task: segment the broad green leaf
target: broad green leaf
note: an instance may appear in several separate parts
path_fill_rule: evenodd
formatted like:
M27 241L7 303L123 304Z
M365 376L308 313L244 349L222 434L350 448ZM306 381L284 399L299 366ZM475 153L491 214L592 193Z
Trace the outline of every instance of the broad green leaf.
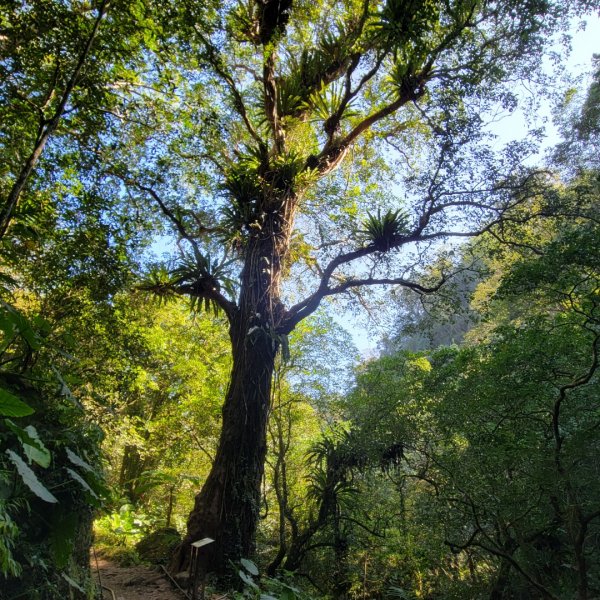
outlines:
M11 450L6 450L6 454L16 467L18 472L26 486L41 499L49 503L55 503L59 501L56 498L39 480L35 474L19 455L18 455Z
M62 573L62 577L68 582L70 586L76 589L82 593L85 594L85 590L75 581L65 573Z
M34 440L35 444L25 443L23 444L24 450L28 458L46 469L50 465L51 459L51 453L45 446L39 437L37 431L34 426L29 425L24 430L29 434L30 438Z
M18 312L13 309L13 313L12 316L17 328L18 332L27 343L32 350L39 350L41 346L41 340L37 332L33 329L29 320Z
M242 570L239 570L238 574L244 583L250 587L256 590L260 589L259 588L252 578L252 577Z
M51 463L51 453L45 446L39 437L37 430L31 424L24 429L19 427L9 419L6 419L5 422L8 428L16 434L20 441L24 451L30 462L35 462L46 469Z
M30 415L34 412L34 409L22 401L17 397L11 393L5 390L0 388L0 415L5 416L18 417Z
M71 474L75 474L74 478L81 483L84 482L90 489L95 498L106 498L110 496L110 491L106 485L105 486L103 475L96 470L88 463L70 449L66 449L67 456L73 464L84 469L87 473L85 480L78 475L75 471L68 469Z
M32 328L29 320L13 307L3 302L0 312L0 328L5 332L7 340L4 343L3 347L7 347L15 335L19 334L27 343L31 349L36 350L40 348L40 338Z
M256 565L251 561L247 559L243 558L240 561L243 567L251 574L255 576L259 576L259 571Z
M98 499L98 496L86 481L76 472L66 466L66 470L72 478L76 481L82 486L84 490L91 494L94 498Z
M66 448L66 453L69 460L75 465L81 467L85 470L89 472L94 472L94 468L85 461L69 448Z

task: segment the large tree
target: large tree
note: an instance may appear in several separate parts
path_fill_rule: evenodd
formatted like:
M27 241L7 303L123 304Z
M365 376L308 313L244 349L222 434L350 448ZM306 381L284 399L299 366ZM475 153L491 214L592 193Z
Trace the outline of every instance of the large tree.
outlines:
M207 535L213 538L210 567L222 573L230 560L251 554L258 517L274 363L279 349L287 345L287 335L328 297L384 285L400 285L424 292L436 290L449 276L443 260L429 282L414 278L438 239L473 235L501 226L506 214L533 194L538 180L519 165L529 146L516 144L497 158L484 143L484 114L499 107L508 110L515 105L514 84L537 73L545 39L575 11L591 7L593 3L463 0L411 0L320 2L312 3L287 0L249 0L245 2L175 2L152 14L158 47L149 47L147 68L133 85L123 86L131 100L118 116L123 144L113 136L103 139L108 176L120 179L134 199L148 198L158 206L179 238L180 255L176 267L154 269L144 287L160 295L188 295L197 306L212 306L227 315L234 363L223 409L222 432L213 467L189 516L187 536L172 568L185 565L190 542Z

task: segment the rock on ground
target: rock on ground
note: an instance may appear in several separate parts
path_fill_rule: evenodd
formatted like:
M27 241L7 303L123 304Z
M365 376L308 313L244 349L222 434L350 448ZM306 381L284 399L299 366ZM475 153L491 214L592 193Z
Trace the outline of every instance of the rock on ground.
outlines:
M181 537L178 531L173 528L162 528L148 534L136 544L136 549L141 559L154 564L166 564L181 541Z

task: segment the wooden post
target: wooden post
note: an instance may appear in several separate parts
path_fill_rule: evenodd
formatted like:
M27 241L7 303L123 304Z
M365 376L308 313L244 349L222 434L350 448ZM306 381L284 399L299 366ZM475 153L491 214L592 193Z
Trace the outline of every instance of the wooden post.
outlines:
M206 577L200 558L201 548L214 542L214 539L208 538L203 538L191 544L191 557L189 571L189 578L192 588L192 600L204 600ZM200 596L197 596L197 589L199 581L201 586L200 591Z

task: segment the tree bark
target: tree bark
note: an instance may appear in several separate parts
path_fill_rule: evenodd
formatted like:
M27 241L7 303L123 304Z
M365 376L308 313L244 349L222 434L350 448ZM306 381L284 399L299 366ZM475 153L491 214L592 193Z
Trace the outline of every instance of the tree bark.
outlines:
M501 559L498 571L492 588L490 592L489 600L501 600L505 597L505 593L508 587L511 567L510 563L506 559Z
M196 496L194 506L187 523L188 532L177 558L177 571L187 567L187 547L193 542L206 536L216 541L208 547L206 554L206 568L221 575L227 567L228 561L250 556L254 549L254 536L260 508L260 488L262 480L266 453L266 428L269 405L271 378L273 372L275 352L269 339L256 337L255 343L243 339L238 340L234 348L234 363L230 386L223 409L223 425L214 465L200 493Z
M288 196L270 201L261 225L247 242L238 310L230 318L230 335L232 347L233 363L229 386L222 412L222 428L218 447L212 469L202 489L195 499L194 507L188 519L186 535L170 566L172 571L180 571L188 568L190 543L206 537L216 540L206 550L201 560L204 569L223 577L230 568L230 562L253 555L255 534L259 518L260 494L267 448L267 425L271 402L271 388L276 356L280 345L277 329L283 314L279 287L283 262L288 251L296 198Z

